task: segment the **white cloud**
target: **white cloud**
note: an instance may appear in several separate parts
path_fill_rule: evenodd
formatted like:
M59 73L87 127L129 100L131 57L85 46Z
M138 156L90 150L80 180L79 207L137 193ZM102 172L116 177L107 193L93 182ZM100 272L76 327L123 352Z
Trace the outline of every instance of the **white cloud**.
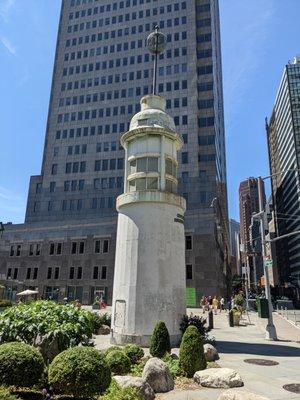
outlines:
M1 42L8 52L12 54L12 55L16 55L16 49L12 43L11 43L9 39L3 36L0 37Z
M16 2L16 0L0 0L0 17L6 22L10 21L9 20L10 13Z

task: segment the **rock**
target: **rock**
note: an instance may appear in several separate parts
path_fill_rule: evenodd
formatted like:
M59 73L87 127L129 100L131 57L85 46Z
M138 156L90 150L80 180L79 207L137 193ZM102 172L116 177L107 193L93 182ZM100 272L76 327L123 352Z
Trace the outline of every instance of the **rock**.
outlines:
M149 384L155 392L167 392L174 389L174 382L169 369L167 365L159 358L153 357L148 360L143 370L142 376Z
M106 335L110 334L111 330L111 328L107 325L102 325L99 329L98 333L101 335Z
M212 368L200 371L197 371L194 375L194 381L202 386L206 387L217 388L227 388L240 387L244 385L243 381L238 372L232 369L228 368Z
M151 400L155 399L155 394L153 390L149 384L145 379L139 377L127 376L114 376L113 378L121 388L131 387L135 388L137 392L141 397L144 400Z
M218 352L216 348L210 344L204 344L204 354L207 362L218 360L219 358Z
M229 390L224 392L218 397L218 400L269 400L268 398L252 393L243 392L239 391L233 391Z
M39 350L42 355L45 362L45 363L50 362L54 361L53 360L60 352L59 346L58 339L54 339L50 340L47 335L39 335L35 338L34 347L35 347Z

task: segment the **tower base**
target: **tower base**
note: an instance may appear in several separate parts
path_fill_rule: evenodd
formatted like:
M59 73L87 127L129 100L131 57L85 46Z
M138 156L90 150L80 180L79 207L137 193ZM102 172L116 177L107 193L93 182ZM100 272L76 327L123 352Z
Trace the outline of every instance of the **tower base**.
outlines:
M117 345L136 344L142 347L150 347L150 345L151 335L129 335L116 333L112 332L111 335L110 339L110 343L113 345ZM179 347L179 346L181 342L181 334L177 334L179 335L170 335L170 341L171 347Z

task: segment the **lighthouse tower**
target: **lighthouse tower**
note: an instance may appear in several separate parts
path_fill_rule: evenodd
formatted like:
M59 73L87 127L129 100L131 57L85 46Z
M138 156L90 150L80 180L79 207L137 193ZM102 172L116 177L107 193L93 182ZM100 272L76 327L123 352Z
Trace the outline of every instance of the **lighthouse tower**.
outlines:
M164 321L169 331L172 346L178 344L181 338L179 327L181 318L185 311L185 251L184 222L185 200L177 194L177 153L183 144L182 138L176 131L173 119L165 112L166 102L162 97L153 94L141 98L141 111L132 117L129 131L122 135L121 143L125 150L125 164L124 193L117 198L118 223L113 294L113 309L111 342L115 344L134 343L148 346L153 329L157 321ZM160 38L156 37L156 48ZM155 92L155 75L154 77L154 94Z

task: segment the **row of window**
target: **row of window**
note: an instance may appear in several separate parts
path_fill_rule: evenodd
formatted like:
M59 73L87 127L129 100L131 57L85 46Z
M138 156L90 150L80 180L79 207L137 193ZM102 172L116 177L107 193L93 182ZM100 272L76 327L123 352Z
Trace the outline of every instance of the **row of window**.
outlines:
M216 154L198 154L198 162L208 162L215 161L216 157ZM188 152L182 152L181 155L181 163L184 164L188 164Z
M62 211L79 211L89 207L85 207L85 203L84 199L71 199L69 200L63 200L62 202L49 200L51 201L46 202L46 208L44 210L50 212L61 210ZM108 208L110 209L114 207L114 201L115 201L113 197L103 197L99 199L99 208L103 209ZM36 213L42 210L42 203L39 201L35 201L33 207L33 212ZM95 208L92 201L89 208Z
M94 240L94 253L109 253L110 245L110 239L105 239L101 240ZM85 250L85 241L71 241L71 254L84 254ZM49 255L60 255L63 253L63 249L64 243L62 242L51 242L49 245ZM33 243L29 245L29 253L28 251L29 256L37 256L41 255L41 243ZM22 245L20 244L10 245L10 256L20 256L21 254Z
M110 159L96 160L94 170L97 171L103 171L119 169L123 169L123 158L118 158L116 159ZM66 174L73 173L82 173L86 172L86 161L82 161L80 162L67 162L65 165L65 172ZM58 172L58 165L59 164L55 163L51 165L51 174L55 176Z
M58 103L59 107L74 106L74 105L83 104L97 103L100 101L102 101L123 98L138 96L140 96L142 92L142 87L129 87L131 88L118 90L96 93L89 93L85 95L75 96L69 97L65 97L60 98ZM187 89L187 80L168 82L159 84L159 92L177 90L183 89Z
M117 16L102 18L97 21L92 21L91 28L97 28L105 26L110 26L115 24L119 24L131 20L143 19L143 17L140 17L137 12L134 12L130 15L129 13L125 14L121 14ZM186 15L181 17L170 18L166 20L155 21L151 24L149 23L145 24L145 32L149 31L158 25L162 30L166 27L171 27L176 26L183 25L187 23L187 19ZM118 36L122 36L124 31L124 37L130 34L129 28L125 28L124 30L120 29L116 30ZM211 19L207 18L205 19L197 20L201 27L210 26L210 21L209 23L206 21ZM146 18L150 16L150 9L144 11L142 10L139 12L145 14ZM71 13L69 16L69 21L74 20ZM77 13L75 13L75 19L78 19Z
M86 13L83 15L101 14L101 13L114 11L139 5L146 4L151 2L151 0L124 0L126 1L115 2L112 4L110 3L105 6L104 5L84 10ZM186 1L182 1L181 3L170 4L165 7L163 6L157 8L157 12L161 13L168 12L177 11L186 9ZM100 0L71 0L71 7L94 3L98 2ZM209 4L205 5L209 7ZM200 7L201 9L204 7ZM153 0L156 1L158 0ZM210 7L208 10L209 11Z
M107 266L103 266L99 267L94 265L92 275L92 279L99 280L107 280ZM70 267L68 279L82 279L83 273L83 269L80 265L79 267ZM48 280L52 279L56 280L60 278L60 267L48 267L47 270L46 279ZM26 270L26 280L34 280L38 279L38 275L39 269L38 267L28 267ZM8 268L6 278L9 279L14 279L14 280L18 279L19 272L19 268Z

